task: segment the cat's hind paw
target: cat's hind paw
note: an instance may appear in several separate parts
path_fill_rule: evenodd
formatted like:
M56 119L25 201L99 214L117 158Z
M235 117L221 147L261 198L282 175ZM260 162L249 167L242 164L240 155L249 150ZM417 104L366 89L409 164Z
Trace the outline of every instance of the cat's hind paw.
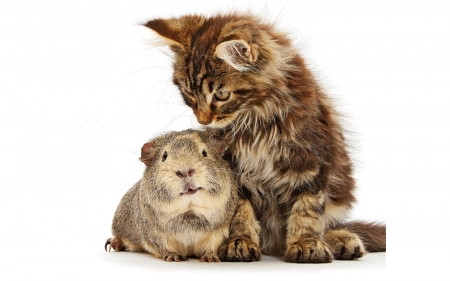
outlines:
M330 246L333 253L335 259L340 260L354 260L361 257L366 253L365 248L363 244L358 235L354 233L344 229L340 229L338 230L331 230L326 233L325 238L327 242Z

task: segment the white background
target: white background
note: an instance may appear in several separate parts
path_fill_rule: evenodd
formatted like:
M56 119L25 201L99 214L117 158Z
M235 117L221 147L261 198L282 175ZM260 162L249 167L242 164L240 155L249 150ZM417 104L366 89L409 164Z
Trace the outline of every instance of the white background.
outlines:
M243 275L292 275L299 278L351 278L378 279L382 276L437 276L439 270L446 267L447 241L449 151L448 147L450 38L450 10L445 1L193 1L97 1L89 0L67 1L13 1L0 2L0 201L1 220L0 275L5 280L47 278L51 280L145 279L176 274L190 278L215 274L215 278L228 274ZM346 115L345 127L352 132L349 136L355 161L359 203L355 206L352 218L383 221L388 223L389 260L386 254L369 254L358 261L316 265L287 264L276 258L264 256L262 262L249 264L201 264L195 259L187 263L165 263L146 254L105 252L103 246L110 233L111 221L118 202L131 185L140 178L144 167L138 159L141 146L150 138L166 131L197 127L198 123L189 108L184 105L171 81L171 61L165 49L151 48L147 41L154 38L150 31L137 24L147 19L193 13L212 14L217 11L228 11L232 8L256 13L276 22L279 28L288 32L328 93L335 98L338 110Z

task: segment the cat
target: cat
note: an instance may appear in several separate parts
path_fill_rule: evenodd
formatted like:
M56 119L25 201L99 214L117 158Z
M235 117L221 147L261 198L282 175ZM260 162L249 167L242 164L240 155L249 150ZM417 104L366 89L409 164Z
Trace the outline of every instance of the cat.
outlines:
M284 256L285 262L304 263L326 263L335 259L350 260L360 258L367 252L386 251L386 224L359 221L345 222L355 201L355 181L352 175L353 168L340 120L331 100L324 92L287 36L269 23L250 13L226 13L208 17L201 15L187 15L175 18L160 18L151 20L143 24L157 33L162 40L174 53L173 82L178 88L185 102L193 111L199 123L227 142L230 161L239 175L241 196L249 202L240 209L232 226L233 237L222 247L222 254L226 260L247 261L259 260L259 252L269 255ZM255 217L260 224L259 240L253 226Z

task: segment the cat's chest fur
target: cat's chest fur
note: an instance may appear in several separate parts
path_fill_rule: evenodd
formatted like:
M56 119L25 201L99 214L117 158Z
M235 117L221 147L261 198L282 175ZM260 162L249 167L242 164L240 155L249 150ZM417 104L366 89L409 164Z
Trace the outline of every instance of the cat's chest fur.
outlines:
M288 138L276 124L270 125L266 125L263 129L238 132L234 132L230 131L228 135L230 146L230 151L233 157L239 176L241 186L245 187L253 195L251 200L254 206L260 205L261 208L271 208L271 206L263 206L269 204L280 206L283 204L289 204L295 194L294 190L299 190L316 176L319 171L319 164L304 168L292 170L293 155L303 149L294 145L295 141Z

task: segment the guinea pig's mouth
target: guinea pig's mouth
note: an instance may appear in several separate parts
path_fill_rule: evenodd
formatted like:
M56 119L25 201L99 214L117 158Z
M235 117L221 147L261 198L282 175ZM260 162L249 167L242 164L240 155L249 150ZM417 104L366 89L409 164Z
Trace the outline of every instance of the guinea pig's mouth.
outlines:
M194 194L199 190L203 188L201 187L188 187L190 186L186 187L185 188L180 194L183 195L190 195Z

